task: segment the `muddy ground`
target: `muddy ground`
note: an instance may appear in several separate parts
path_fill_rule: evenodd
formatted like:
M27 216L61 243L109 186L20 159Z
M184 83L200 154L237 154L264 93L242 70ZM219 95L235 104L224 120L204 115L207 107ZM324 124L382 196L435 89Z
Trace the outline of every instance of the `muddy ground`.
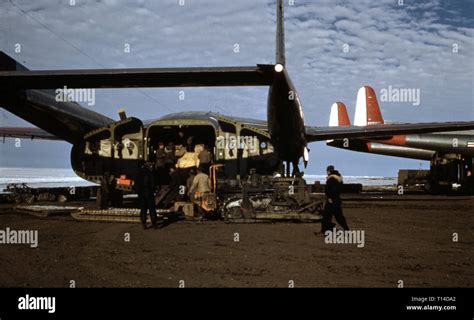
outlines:
M0 287L68 287L73 279L77 287L177 287L183 284L187 287L286 287L293 282L296 287L397 287L402 279L404 287L474 287L474 217L474 198L425 197L424 202L402 198L390 201L346 201L344 210L350 227L365 231L365 247L359 248L354 244L326 244L323 237L314 234L321 228L319 224L286 223L258 224L227 224L218 221L200 222L179 221L158 230L151 229L143 231L140 224L78 222L67 216L42 218L16 213L7 204L0 208L0 229L36 229L39 233L39 246L35 250L27 245L12 245L0 244ZM453 242L453 233L458 233L458 242ZM130 242L125 241L125 233L130 233ZM234 242L237 234L240 241Z

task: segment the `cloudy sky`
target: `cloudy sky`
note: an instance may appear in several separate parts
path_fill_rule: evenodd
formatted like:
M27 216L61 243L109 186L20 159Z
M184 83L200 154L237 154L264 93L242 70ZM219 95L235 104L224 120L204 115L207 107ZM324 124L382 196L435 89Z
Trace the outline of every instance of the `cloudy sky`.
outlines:
M378 92L389 87L421 89L421 105L415 106L410 103L380 102L384 119L400 122L420 122L462 120L474 120L473 90L474 74L474 3L463 0L438 1L404 0L401 6L398 0L361 0L357 1L319 0L295 0L291 7L286 0L286 38L288 70L303 102L306 125L327 126L330 107L334 101L345 101L352 119L358 87L369 84ZM275 32L275 0L198 0L164 0L157 1L133 0L2 0L0 4L0 49L32 69L217 66L243 66L274 62ZM179 89L119 89L97 90L95 110L117 119L117 109L125 107L128 114L144 119L156 118L168 113L188 110L215 111L230 115L266 119L266 88L185 88L185 100L179 100ZM356 153L327 147L323 142L311 144L311 163L307 172L320 175L328 163L335 164L345 175L380 175L395 176L399 168L419 168L419 161ZM68 167L70 145L61 142L21 141L21 148L15 148L15 141L7 140L0 148L0 166L55 167ZM1 108L0 126L28 125ZM20 43L22 52L14 52ZM234 52L235 44L239 45L239 52ZM123 50L129 44L130 52Z

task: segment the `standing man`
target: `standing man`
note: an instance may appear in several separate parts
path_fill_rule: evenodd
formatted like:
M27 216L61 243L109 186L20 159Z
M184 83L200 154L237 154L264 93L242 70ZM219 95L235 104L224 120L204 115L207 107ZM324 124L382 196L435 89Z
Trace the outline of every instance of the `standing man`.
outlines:
M200 165L197 169L197 173L193 180L190 190L189 189L190 198L195 199L201 195L205 193L207 193L211 192L211 188L209 176L203 172L203 169Z
M141 209L140 214L142 226L144 230L147 228L146 222L147 216L147 211L149 211L151 221L152 225L156 230L157 226L157 216L155 202L155 191L156 187L154 174L153 169L153 164L147 161L140 167L134 186L135 190L139 196L140 208Z
M340 196L342 190L343 180L341 174L331 165L327 167L327 177L325 189L326 200L323 212L322 225L321 233L324 235L325 232L334 228L335 224L332 223L333 214L338 224L345 230L349 230L347 223L342 211L342 204Z
M188 194L190 199L197 205L198 209L198 217L200 222L203 218L204 213L202 207L206 194L211 193L211 185L210 180L208 175L204 173L202 168L200 165L197 169L197 173L193 180L191 187Z

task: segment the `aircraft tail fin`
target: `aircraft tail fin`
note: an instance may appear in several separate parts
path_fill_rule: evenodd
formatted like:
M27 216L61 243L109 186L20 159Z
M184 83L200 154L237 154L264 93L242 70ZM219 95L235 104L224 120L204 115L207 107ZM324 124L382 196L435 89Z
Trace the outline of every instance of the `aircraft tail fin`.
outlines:
M384 120L382 116L375 92L373 88L369 86L365 86L360 88L357 95L357 99L355 111L354 126L367 126L380 124L384 124Z
M350 126L350 122L348 114L347 109L344 103L340 102L337 102L332 105L330 115L329 126L333 127L336 126Z
M276 42L276 59L275 64L280 64L284 66L286 62L285 53L285 44L284 21L284 0L277 0L277 19Z

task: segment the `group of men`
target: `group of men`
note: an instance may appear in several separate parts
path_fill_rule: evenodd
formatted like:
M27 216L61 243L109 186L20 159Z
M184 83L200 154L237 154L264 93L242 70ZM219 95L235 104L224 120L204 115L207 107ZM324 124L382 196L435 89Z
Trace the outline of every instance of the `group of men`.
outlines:
M183 200L195 201L202 195L212 191L208 174L212 159L212 154L207 146L200 144L194 144L193 137L185 138L183 133L179 131L177 144L170 142L166 145L160 141L154 153L154 162L148 161L142 164L136 177L134 187L139 197L141 212L141 221L144 229L146 229L147 212L149 212L152 225L155 229L158 225L156 210L155 197L159 185L168 185L168 192L162 201L163 207L168 208L176 201ZM336 226L332 221L333 215L338 224L345 230L350 230L342 210L341 196L343 183L341 174L331 165L327 167L327 177L325 191L326 198L323 210L321 233L332 230Z
M178 136L179 140L176 145L171 142L165 147L164 142L159 142L154 154L155 162L149 161L142 164L135 179L134 188L139 197L141 213L141 220L143 228L147 229L146 220L148 211L149 213L152 225L156 229L158 225L156 210L155 195L160 186L167 185L168 187L166 195L162 200L162 206L166 208L170 207L176 201L185 200L198 201L201 195L211 192L211 187L208 174L212 160L212 154L206 145L198 144L193 143L193 137L184 138L184 134L181 131Z
M345 231L350 229L343 214L342 207L341 197L343 181L341 174L332 166L327 166L327 177L325 190L326 200L324 206L321 227L321 234L325 234L326 231L332 231L335 225L332 221L333 215L338 223ZM135 189L139 196L141 212L141 220L143 228L147 228L146 224L147 212L149 212L152 224L155 229L158 225L155 201L155 194L157 186L155 179L154 166L152 162L145 162L140 169L135 181ZM189 176L186 180L186 188L189 199L194 200L202 195L211 191L209 177L203 170L203 166L197 166L197 174L194 174L194 168L189 169ZM176 182L176 176L177 170L172 167L172 182ZM172 183L169 188L180 187Z
M148 227L146 221L148 212L149 213L152 225L156 229L158 226L155 198L157 190L159 186L156 180L156 176L154 172L154 166L152 162L146 161L141 167L135 179L134 188L139 197L141 222L144 230ZM169 186L169 193L172 198L178 195L175 191L175 189L179 190L186 187L187 193L182 195L182 199L186 196L192 201L198 202L201 196L207 193L211 192L211 187L209 177L204 171L202 166L196 167L196 175L193 167L189 172L189 176L185 184L179 185L176 183L180 180L177 178L178 170L172 167L171 170L171 183ZM174 198L173 202L180 199ZM165 203L165 206L169 204L171 203Z
M174 144L173 142L169 142L166 146L163 142L158 142L158 147L154 152L155 166L156 172L161 184L168 184L171 177L170 168L189 170L191 168L203 167L203 171L207 172L208 171L213 159L212 154L207 145L201 144L193 144L193 137L189 137L184 144Z

